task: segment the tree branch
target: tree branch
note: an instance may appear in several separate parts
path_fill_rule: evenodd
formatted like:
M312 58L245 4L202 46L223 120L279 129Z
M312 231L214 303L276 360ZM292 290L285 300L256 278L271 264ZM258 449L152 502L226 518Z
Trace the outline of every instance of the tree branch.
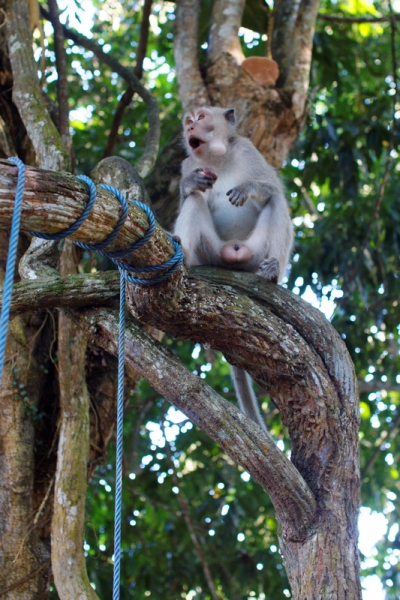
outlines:
M130 321L126 331L125 339L127 364L140 373L154 388L220 445L229 456L249 472L270 496L287 537L303 540L315 520L315 500L312 493L295 467L277 447L270 436L246 417L233 405L222 398L201 380L186 369L174 354L154 340L134 322ZM91 341L115 355L117 351L118 329L118 320L117 315L101 310L68 311L68 315L78 323L87 333Z
M390 392L400 393L400 386L392 383L377 381L366 382L362 380L358 380L358 388L360 392L375 392L384 390Z
M393 18L391 16L379 17L346 17L333 15L329 15L324 13L318 13L318 19L329 22L340 23L358 24L365 23L377 23L390 22ZM400 21L400 14L394 14L393 16L396 21Z
M362 471L361 476L363 479L367 475L373 466L383 450L382 445L383 443L395 435L400 425L400 412L398 412L396 419L392 423L390 427L387 431L383 431L379 438L375 444L376 447L374 452L368 461L366 465Z
M87 186L72 175L40 170L26 167L26 181L21 219L21 231L38 231L42 233L56 233L72 225L87 205L89 195ZM120 213L120 203L113 195L99 187L97 200L90 215L81 227L68 239L95 244L105 239L111 233L119 219ZM126 257L123 262L127 264L161 264L165 259L160 257L167 255L170 259L174 254L173 244L158 225L150 241L133 254ZM0 228L9 228L14 205L17 167L1 159L0 164ZM139 208L130 202L128 217L118 237L107 249L111 251L127 248L144 235L148 228L148 216ZM147 199L138 184L138 199L146 204Z
M354 367L343 341L322 313L289 291L265 281L254 275L231 271L197 267L191 271L196 276L228 286L225 290L244 292L264 306L262 320L255 320L252 305L242 305L239 318L238 305L231 314L224 298L220 296L221 286L215 290L217 296L212 301L209 291L205 292L206 300L197 286L193 293L196 300L196 320L190 320L191 340L211 343L212 348L221 349L230 363L246 369L259 384L271 394L281 413L283 422L288 426L292 444L292 460L315 493L323 479L326 487L323 495L329 506L331 498L325 495L328 489L344 477L343 492L348 498L348 505L355 513L358 509L358 493L359 475L357 467L347 472L337 460L337 447L343 448L344 455L358 455L358 440L359 408ZM276 333L283 345L295 341L293 334L308 345L307 355L296 345L300 352L295 356L310 370L308 375L297 372L297 366L289 376L287 369L288 365L295 366L289 352L285 360L271 338L263 350L262 331L265 326ZM301 381L311 380L316 374L313 366L318 365L308 352L312 349L322 362L335 392L334 396L319 368L317 376L324 391L319 387L311 391L305 386L300 393ZM224 330L218 326L218 332L214 332L212 324L207 326L207 320L215 319L216 314L227 317L230 326L224 337ZM175 317L180 325L180 335L176 328L172 331L165 322L160 329L181 337L185 336L184 326L180 316L179 305L174 304ZM311 459L321 466L317 468L319 484L309 479L307 472ZM250 339L253 331L257 331L257 340L252 346ZM325 464L317 448L322 449L327 460ZM143 307L139 299L139 315L143 315ZM307 405L307 418L301 407ZM338 411L334 419L331 410ZM314 451L304 452L306 446ZM330 474L325 470L329 462Z
M95 42L84 37L64 26L63 27L64 36L72 40L77 44L91 51L102 62L108 66L122 77L130 86L144 101L147 107L149 124L148 135L145 149L143 154L137 164L137 168L141 176L144 177L148 174L154 165L158 153L160 132L159 110L157 102L153 95L147 90L132 71L123 65L111 55L104 52ZM50 14L41 6L41 13L45 19L50 20Z
M210 31L208 56L212 63L215 63L224 52L232 55L238 64L241 64L245 58L241 46L238 36L239 29L241 25L244 8L245 4L245 0L216 0L213 5Z
M27 312L46 310L51 308L101 306L113 307L118 300L120 282L119 273L114 271L87 274L62 277L58 276L42 278L22 282L14 285L12 303L12 316ZM0 297L0 307L3 301Z
M72 141L69 126L68 85L66 56L64 44L64 36L62 26L59 19L59 13L57 0L48 0L50 17L54 32L54 45L56 58L57 78L57 93L59 112L59 132L64 145L70 156L72 152Z
M200 73L198 54L198 25L200 5L199 0L182 0L176 3L175 13L174 48L175 68L176 68L180 99L185 112L196 107L209 104L209 99L206 87Z
M89 444L90 432L89 413L90 399L86 383L85 370L85 358L87 343L85 333L61 312L58 322L58 364L61 417L61 422L57 453L57 463L54 494L54 509L51 527L51 545L52 569L57 590L60 600L69 600L74 597L84 600L99 600L90 584L86 569L86 564L83 549L86 492L87 486L87 467L89 460ZM74 272L76 268L73 256L72 243L68 240L64 245L60 263L60 270L62 274Z
M309 85L309 78L311 63L313 39L318 8L319 6L319 0L301 0L293 33L293 40L291 46L291 51L287 65L287 76L283 85L284 89L293 92L292 98L293 110L297 119L301 118L304 113Z
M287 77L287 67L289 59L291 55L291 48L293 41L294 29L300 4L300 0L278 0L274 6L274 27L272 35L271 44L272 58L279 64L280 75L277 83L277 87L282 87Z
M37 75L37 68L33 57L28 4L25 0L13 0L8 2L6 27L10 59L13 73L13 100L17 107L33 145L41 167L54 170L70 169L69 158L58 132L48 113L42 94Z

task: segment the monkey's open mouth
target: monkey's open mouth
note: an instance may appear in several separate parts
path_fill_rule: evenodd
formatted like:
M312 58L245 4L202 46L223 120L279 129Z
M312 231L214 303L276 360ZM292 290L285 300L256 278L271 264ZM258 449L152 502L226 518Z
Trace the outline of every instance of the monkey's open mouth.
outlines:
M190 147L195 150L205 143L204 141L198 138L194 137L192 137L191 139L190 137L189 143Z

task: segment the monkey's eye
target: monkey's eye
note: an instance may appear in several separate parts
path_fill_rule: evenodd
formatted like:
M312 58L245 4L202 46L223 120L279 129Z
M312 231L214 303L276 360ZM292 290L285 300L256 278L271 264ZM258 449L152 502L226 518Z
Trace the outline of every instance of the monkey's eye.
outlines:
M198 120L200 120L204 118L204 114L199 114L198 116Z
M193 124L194 120L193 122L193 119L189 118L186 119L186 124L189 125Z

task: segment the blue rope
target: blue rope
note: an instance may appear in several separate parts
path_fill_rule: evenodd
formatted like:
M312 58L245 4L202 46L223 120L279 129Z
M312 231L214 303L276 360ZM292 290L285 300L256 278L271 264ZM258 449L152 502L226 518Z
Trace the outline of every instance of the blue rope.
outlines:
M124 377L125 347L124 343L125 337L125 280L121 274L120 281L120 298L119 321L118 362L118 386L117 409L116 457L115 492L114 542L113 598L113 600L119 600L120 594L120 574L121 552L121 523L122 501L122 477L123 455L123 420L124 398Z
M183 255L179 244L171 237L175 250L175 255L163 264L146 267L132 267L121 262L120 258L136 250L145 244L153 234L156 226L154 216L149 206L137 201L133 201L136 205L146 212L149 220L149 227L144 236L126 249L107 253L104 248L115 240L122 228L128 215L128 202L120 191L112 186L103 184L99 186L114 194L121 204L121 212L118 222L109 236L98 244L87 244L79 242L74 242L80 247L91 250L95 250L111 258L118 267L120 274L120 301L119 324L118 361L118 381L115 494L114 558L113 591L113 600L119 600L120 592L121 530L122 488L123 429L124 373L125 351L124 345L125 331L125 282L146 285L153 285L162 281L177 271L183 261ZM2 379L13 282L18 243L25 177L25 167L20 159L14 157L7 160L17 165L18 173L16 196L11 228L9 249L6 267L2 309L0 317L0 387ZM96 187L91 179L81 174L79 179L87 184L89 188L89 201L83 212L74 224L62 231L54 234L44 234L37 232L31 232L34 236L48 240L60 240L77 231L88 217L94 205L97 196ZM147 279L139 279L134 277L128 273L156 273L160 271L165 272L158 277Z
M77 231L88 217L91 211L96 200L97 194L93 183L94 194L90 193L89 201L87 205L82 213L75 223L66 229L60 232L53 234L48 234L37 232L29 232L34 236L42 239L49 240L60 240L65 238ZM89 178L85 176L78 176L78 179L89 180ZM25 166L22 164L24 171L25 173Z
M13 216L12 221L9 246L3 291L2 308L0 318L0 387L1 389L8 328L9 318L11 306L11 299L17 253L22 206L25 181L25 167L21 160L16 157L13 157L8 160L17 165L18 171L18 176Z

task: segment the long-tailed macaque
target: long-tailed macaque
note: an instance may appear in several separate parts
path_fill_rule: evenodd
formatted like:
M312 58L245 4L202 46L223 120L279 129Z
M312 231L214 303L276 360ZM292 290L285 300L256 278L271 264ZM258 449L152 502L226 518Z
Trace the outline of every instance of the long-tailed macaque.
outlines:
M174 229L174 234L179 237L187 266L200 265L218 266L254 272L271 281L278 282L284 277L291 251L293 240L292 225L282 185L277 174L249 140L239 135L236 131L234 110L211 107L201 107L183 117L184 139L188 154L182 165L180 210ZM248 416L265 428L251 384L250 377L241 369L232 366L232 375L241 410Z

